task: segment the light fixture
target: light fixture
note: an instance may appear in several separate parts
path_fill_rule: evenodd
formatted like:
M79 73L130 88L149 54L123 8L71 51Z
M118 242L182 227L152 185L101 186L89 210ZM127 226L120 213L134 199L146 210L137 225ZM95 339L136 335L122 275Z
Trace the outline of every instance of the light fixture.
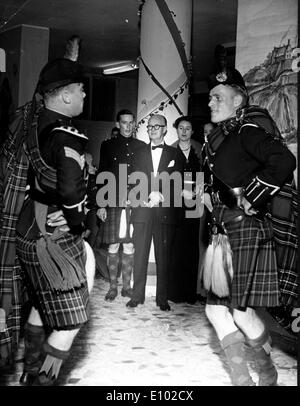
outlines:
M138 62L136 61L130 61L121 64L117 64L104 67L102 73L105 75L109 75L126 72L134 70L139 68Z

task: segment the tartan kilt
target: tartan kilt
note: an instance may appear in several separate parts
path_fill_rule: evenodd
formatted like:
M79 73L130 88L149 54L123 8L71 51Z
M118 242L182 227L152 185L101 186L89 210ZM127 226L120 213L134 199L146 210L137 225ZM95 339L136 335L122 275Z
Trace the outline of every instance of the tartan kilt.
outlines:
M36 251L36 240L30 240L18 235L17 238L17 254L23 268L29 298L34 306L39 310L44 325L59 330L76 328L88 321L89 303L89 296L85 271L85 248L82 238L68 233L65 233L56 241L62 249L78 263L82 269L86 281L78 288L74 288L67 291L60 291L50 290L39 263Z
M0 334L0 368L7 364L13 363L14 359L14 355L18 348L19 341L21 334L22 325L24 321L23 307L27 300L27 293L23 281L23 275L22 270L19 264L13 267L11 276L12 290L12 297L11 310L6 319L6 327Z
M129 234L130 228L130 209L126 209L127 230L125 238L119 238L119 232L122 208L116 207L106 207L107 215L106 221L101 223L100 230L100 239L101 243L107 244L122 243L128 243L133 241Z
M272 224L269 219L262 221L257 220L254 216L245 216L243 220L235 223L231 222L226 224L226 218L232 218L242 213L225 208L226 206L219 205L214 208L212 215L218 221L225 221L225 228L227 232L232 252L233 274L231 289L231 296L228 298L220 298L209 291L207 295L207 303L224 305L234 308L259 307L275 307L280 305L280 293L275 248L273 238Z
M273 197L271 204L272 221L278 268L279 281L281 293L282 306L292 306L297 307L298 291L298 278L297 261L298 239L297 229L298 209L298 200L297 191L293 182L290 184L286 183L277 194Z

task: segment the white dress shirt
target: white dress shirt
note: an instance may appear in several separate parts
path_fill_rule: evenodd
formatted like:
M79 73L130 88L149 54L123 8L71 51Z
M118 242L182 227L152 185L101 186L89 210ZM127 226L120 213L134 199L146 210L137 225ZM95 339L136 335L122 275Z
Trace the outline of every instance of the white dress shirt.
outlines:
M159 163L161 158L162 150L164 149L160 148L156 148L155 150L152 150L152 146L155 146L155 144L151 143L151 150L152 160L154 176L156 176L158 171ZM164 145L164 143L160 143L163 145Z

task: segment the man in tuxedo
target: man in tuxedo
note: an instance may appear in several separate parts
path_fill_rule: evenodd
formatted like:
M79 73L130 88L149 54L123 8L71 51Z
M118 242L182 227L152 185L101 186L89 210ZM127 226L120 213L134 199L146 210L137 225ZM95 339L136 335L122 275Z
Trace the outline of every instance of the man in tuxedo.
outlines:
M133 241L135 249L134 256L133 283L133 289L131 300L125 305L132 308L144 303L147 274L148 261L152 237L153 238L157 277L156 303L162 311L169 311L170 307L167 300L167 292L168 270L170 262L171 247L174 236L175 228L177 221L177 210L174 206L172 195L172 190L166 191L162 190L155 182L151 182L151 175L155 181L163 171L170 174L175 171L175 159L176 149L165 144L164 139L167 132L167 121L165 117L161 115L152 115L148 122L147 129L151 143L145 145L136 157L134 164L134 170L142 172L147 176L148 182L148 192L149 200L132 209L131 220L134 228L133 235ZM168 207L164 207L163 203L169 192L170 194L170 203Z

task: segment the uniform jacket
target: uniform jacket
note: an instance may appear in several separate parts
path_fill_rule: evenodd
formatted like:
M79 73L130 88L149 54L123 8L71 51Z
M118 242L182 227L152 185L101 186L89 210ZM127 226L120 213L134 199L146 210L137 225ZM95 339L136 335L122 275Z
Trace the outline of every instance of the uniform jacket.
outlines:
M68 225L74 231L82 227L85 217L86 185L84 150L87 141L87 137L77 131L71 124L70 118L53 111L44 108L39 118L37 139L38 137L40 155L42 159L39 167L36 163L36 152L37 148L35 139L30 135L26 143L26 148L29 154L31 162L28 179L30 186L28 193L29 197L25 203L18 226L18 231L22 236L31 225L32 219L34 216L32 210L34 200L49 206L48 212L62 209ZM27 234L28 238L35 238L36 226L31 229L31 235ZM48 167L49 174L46 174L45 167Z
M132 209L131 222L147 222L154 213L159 217L161 223L172 224L176 224L178 221L178 208L174 207L174 193L180 194L182 188L174 188L171 181L171 189L166 193L170 193L170 207L163 207L161 202L158 207L149 208L147 207L137 207ZM142 172L147 176L148 182L148 197L152 190L159 190L153 186L151 189L151 173L153 172L153 168L151 152L151 144L145 144L136 157L134 161L134 170ZM158 175L164 172L171 174L176 171L179 171L176 161L176 148L164 144L158 168ZM160 191L164 196L165 193L160 187Z
M241 187L245 188L244 197L251 203L254 208L262 208L270 199L291 176L296 166L296 161L294 156L282 142L253 124L245 124L236 127L226 135L224 140L215 152L211 153L207 150L207 161L209 169L216 179L214 187L218 190L217 179L221 180L224 184L231 188Z
M119 165L122 164L126 165L127 171L127 179L129 176L133 169L133 160L135 156L138 152L141 147L146 143L133 137L126 138L119 133L117 136L102 142L100 150L100 155L99 172L107 171L113 173L116 179L117 190L116 197L116 207L119 207L119 189L118 185L119 181ZM122 196L121 200L127 200L127 196ZM103 185L99 184L99 188Z

